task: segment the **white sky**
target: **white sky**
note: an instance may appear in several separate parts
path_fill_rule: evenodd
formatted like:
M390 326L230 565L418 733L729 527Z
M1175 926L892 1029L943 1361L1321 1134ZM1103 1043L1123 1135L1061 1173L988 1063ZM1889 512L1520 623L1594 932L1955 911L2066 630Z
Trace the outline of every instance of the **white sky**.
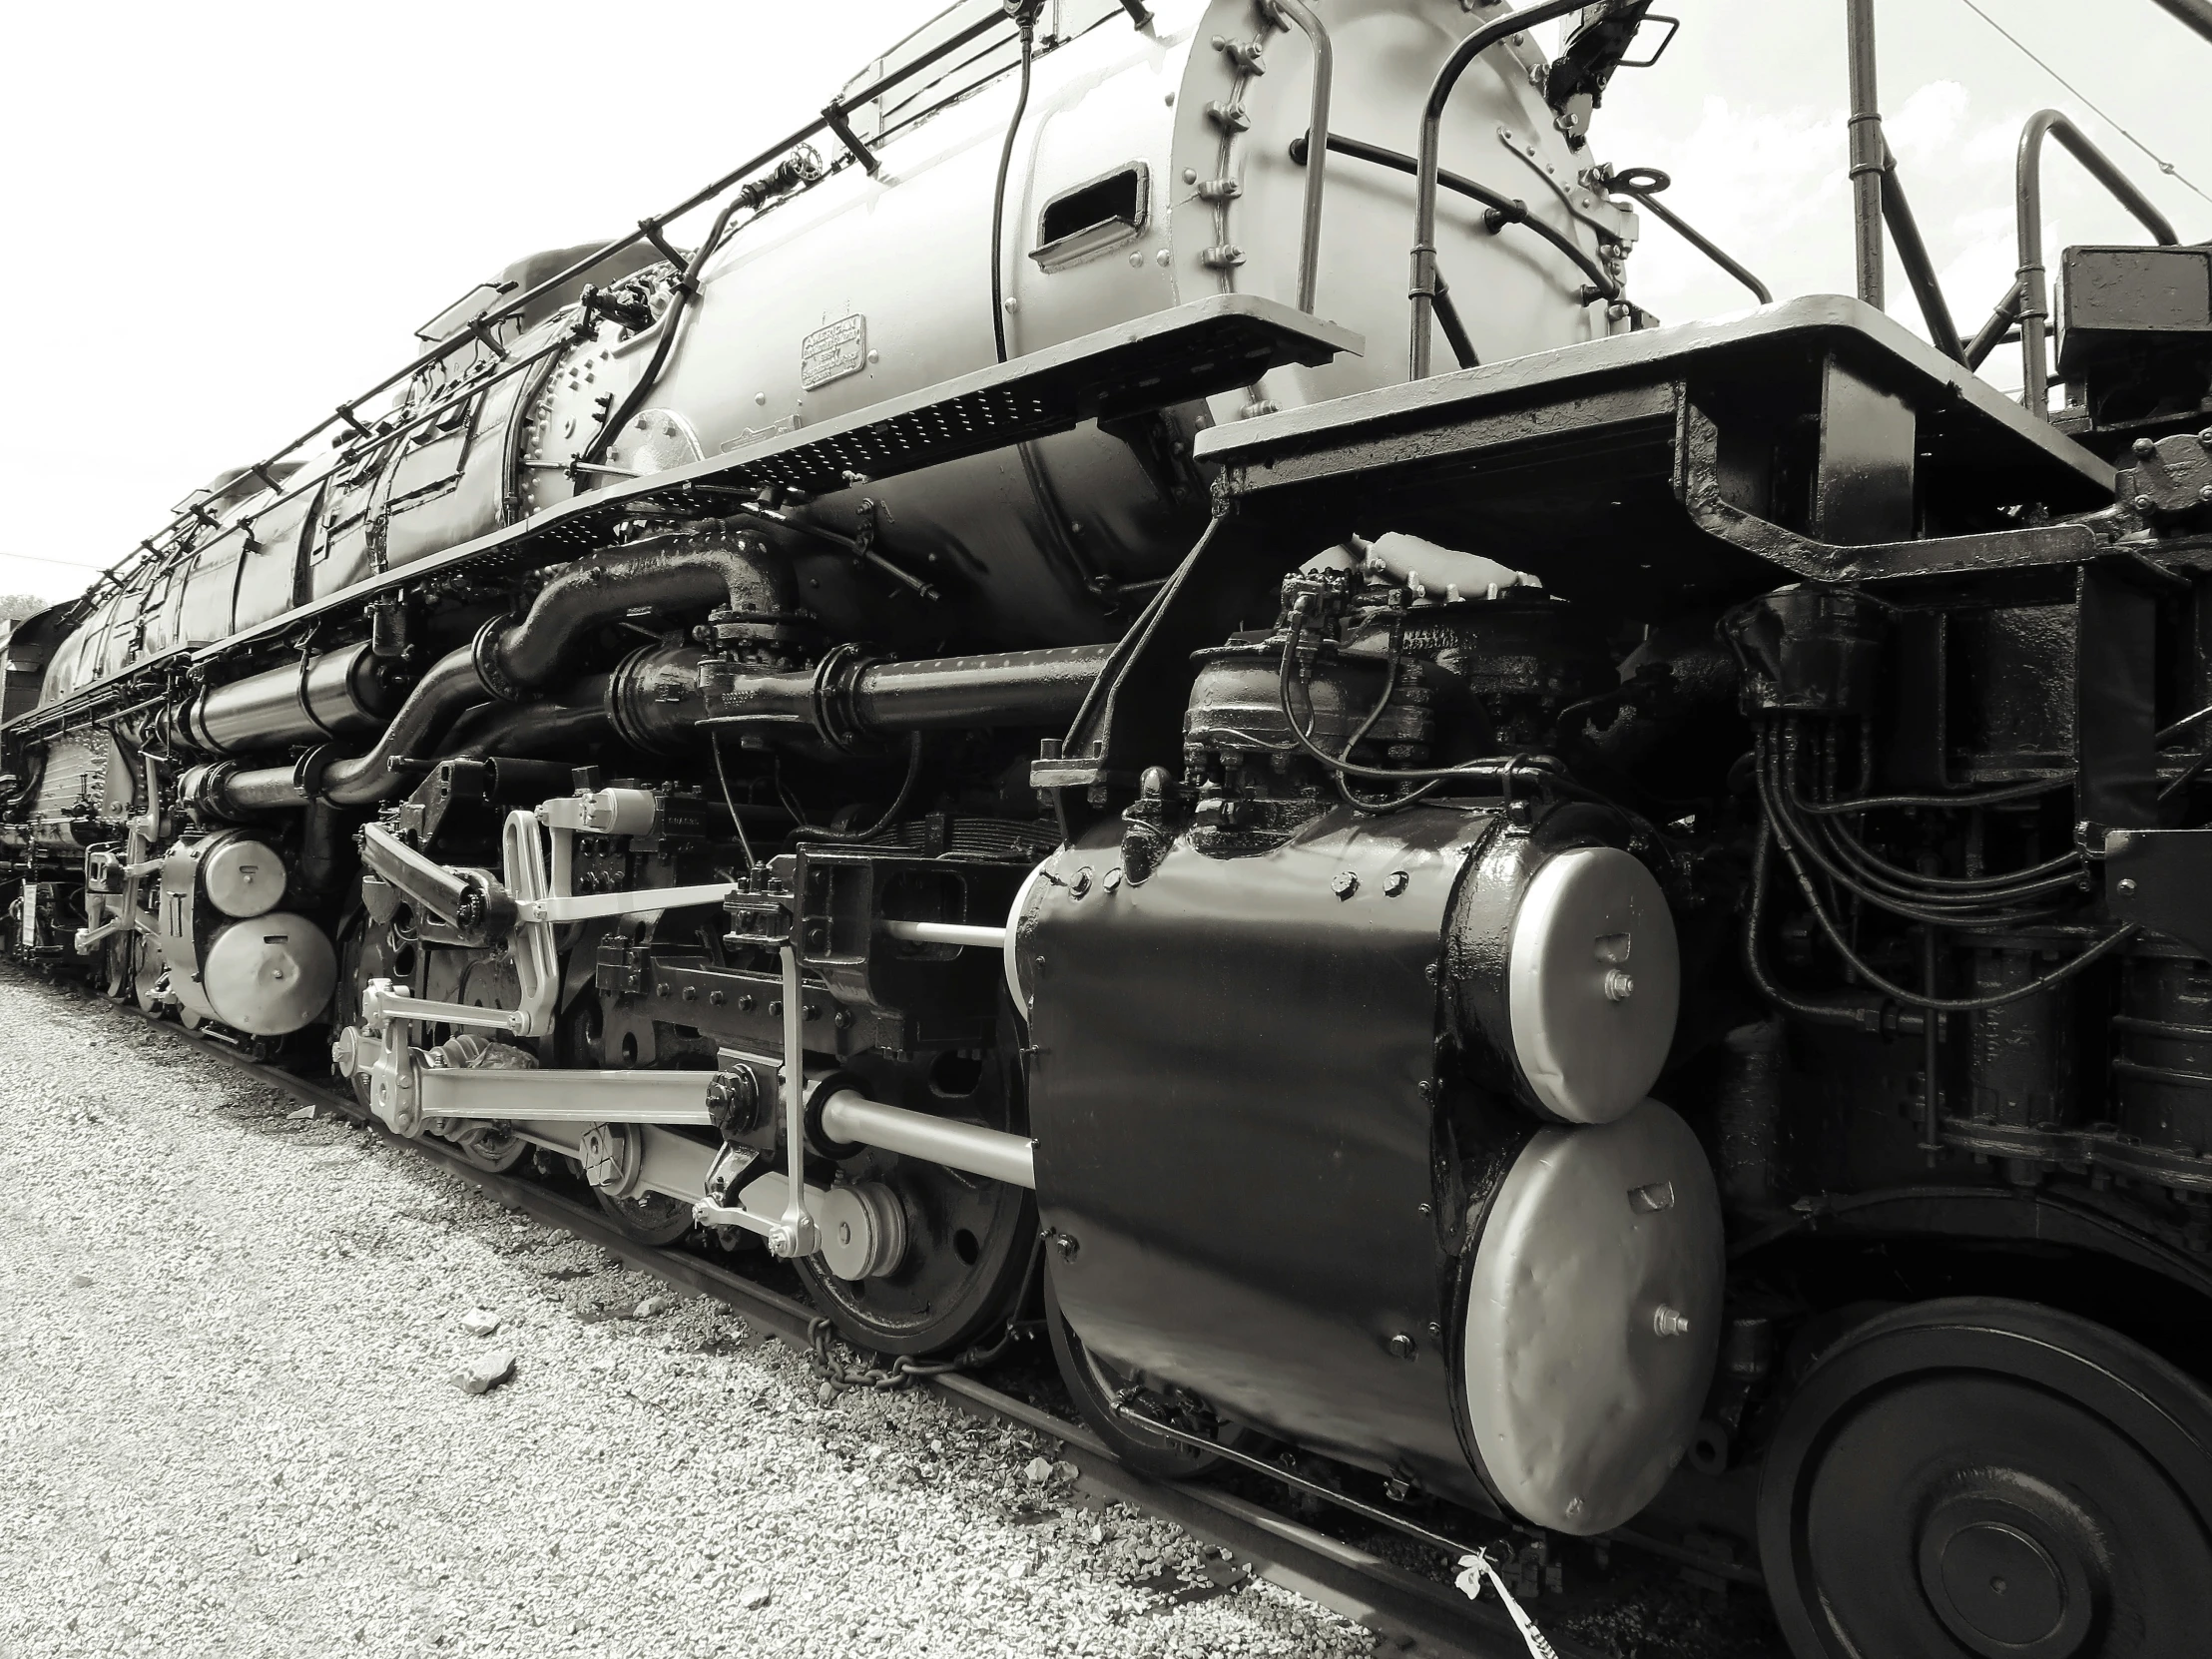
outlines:
M937 0L668 0L644 9L565 0L378 0L372 7L210 0L191 6L113 0L101 6L12 7L0 91L0 217L14 250L0 271L0 313L11 319L14 392L0 404L0 589L65 597L165 522L169 506L221 468L256 458L405 359L412 327L517 256L619 232L804 123L862 62L937 9ZM1673 0L1685 26L1658 69L1619 76L1592 138L1598 156L1671 172L1670 203L1784 294L1852 288L1844 121L1843 0ZM1881 78L1891 140L1963 333L1975 327L2011 278L2012 148L2024 117L2047 104L2064 109L2159 202L2187 242L2212 238L2212 206L2169 178L1955 0L1881 0ZM2212 129L2200 112L2212 49L2145 0L1979 0L1979 4L2210 193ZM1750 296L1648 217L1631 291L1668 321L1742 307ZM2129 219L2052 146L2045 205L2049 243L2142 240ZM1893 261L1891 309L1917 328L1917 310ZM2017 383L2001 356L1988 366L2001 385Z

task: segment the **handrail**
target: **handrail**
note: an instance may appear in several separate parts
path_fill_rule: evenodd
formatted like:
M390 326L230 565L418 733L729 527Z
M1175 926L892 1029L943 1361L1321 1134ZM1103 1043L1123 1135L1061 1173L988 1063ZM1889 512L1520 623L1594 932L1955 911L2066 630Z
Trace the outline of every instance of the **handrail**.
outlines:
M2047 276L2042 261L2041 162L2043 138L2052 136L2079 161L2086 171L2147 228L2160 246L2175 246L2179 239L2171 225L2113 162L2080 133L2062 112L2047 108L2030 117L2019 140L2016 163L2017 268L2023 379L2020 401L2037 418L2049 419L2045 323L2048 315Z
M661 233L667 224L681 218L826 131L845 116L1007 20L994 11L914 60L846 98L833 101L819 118L698 191L667 212L641 221L638 227L476 317L474 323L486 328L515 315L552 290L644 241L665 249ZM246 471L259 475L341 422L362 436L372 435L357 417L360 406L478 340L478 335L465 326L345 403ZM189 510L179 514L110 570L103 572L83 598L93 600L109 582L120 583L142 558L166 551L153 545L158 537L174 536L198 520Z
M1655 200L1656 193L1671 187L1671 177L1659 168L1632 167L1615 172L1608 168L1600 168L1600 177L1606 189L1624 194L1641 204L1755 295L1761 304L1772 303L1774 294L1760 278L1665 206Z
M2016 278L1970 341L1965 342L1963 361L1968 368L1976 370L1994 348L2005 341L2017 322L2021 292L2020 282Z
M1895 156L1885 140L1883 151L1881 214L1895 245L1936 347L1954 360L1964 362L1964 350L1932 261L1899 177Z
M1424 379L1430 371L1432 319L1435 311L1436 252L1434 243L1437 202L1441 117L1450 96L1466 67L1483 52L1532 26L1582 9L1587 0L1541 0L1478 28L1462 39L1438 71L1424 104L1416 164L1415 237L1410 256L1408 380Z
M2181 23L2207 40L2212 42L2212 5L2205 0L2154 0L2158 5Z
M1613 301L1623 297L1616 281L1567 235L1532 215L1524 202L1447 170L1438 170L1438 186L1484 205L1486 227L1494 234L1508 225L1521 225L1557 249L1584 274L1602 297ZM1372 163L1410 176L1417 172L1414 157L1332 133L1328 139L1329 152ZM1293 141L1288 150L1293 163L1302 167L1309 165L1312 146L1305 136Z
M1851 107L1848 122L1849 181L1853 199L1855 268L1858 297L1878 309L1886 308L1883 228L1883 176L1888 147L1883 137L1877 83L1874 0L1847 0L1848 71Z
M1274 6L1307 34L1314 54L1314 81L1308 133L1310 142L1321 144L1326 155L1330 134L1329 125L1334 66L1332 42L1324 25L1304 0L1273 0ZM1323 201L1326 167L1318 164L1308 170L1304 197L1297 301L1300 310L1312 315L1316 308Z

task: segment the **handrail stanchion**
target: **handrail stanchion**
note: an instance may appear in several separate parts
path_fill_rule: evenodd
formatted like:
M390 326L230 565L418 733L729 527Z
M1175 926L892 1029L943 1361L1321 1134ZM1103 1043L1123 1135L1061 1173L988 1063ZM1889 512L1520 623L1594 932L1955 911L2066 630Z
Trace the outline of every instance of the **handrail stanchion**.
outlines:
M2049 419L2046 326L2048 311L2047 276L2042 261L2041 160L2043 139L2052 136L2149 231L2160 246L2175 246L2179 240L2172 226L2114 163L2098 149L2059 111L2045 108L2029 119L2019 141L2016 163L2017 291L2022 361L2022 404L2039 418Z
M1435 228L1437 205L1441 116L1456 83L1468 65L1483 52L1527 28L1583 9L1587 0L1542 0L1482 26L1464 38L1437 72L1423 110L1416 164L1415 237L1410 260L1410 331L1408 355L1408 380L1424 379L1429 373L1436 275Z
M1874 0L1849 0L1847 16L1851 113L1849 117L1849 167L1854 209L1855 262L1858 297L1879 309L1885 308L1885 246L1883 238L1883 180L1887 146L1882 133L1877 82Z
M1323 158L1328 152L1330 109L1333 80L1333 48L1327 31L1317 15L1301 0L1272 0L1275 6L1308 36L1314 55L1314 79L1308 137L1310 148L1317 145ZM1301 311L1311 314L1315 312L1326 167L1317 159L1309 167L1304 196L1297 302Z

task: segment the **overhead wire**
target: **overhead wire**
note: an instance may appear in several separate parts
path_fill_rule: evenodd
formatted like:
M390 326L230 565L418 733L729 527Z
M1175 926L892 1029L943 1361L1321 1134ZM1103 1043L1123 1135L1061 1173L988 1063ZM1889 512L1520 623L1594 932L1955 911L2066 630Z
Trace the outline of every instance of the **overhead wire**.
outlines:
M2173 178L2208 204L2212 204L2212 197L2120 123L1992 17L1972 0L1960 0L1960 4L1979 18L2154 163L2161 173Z

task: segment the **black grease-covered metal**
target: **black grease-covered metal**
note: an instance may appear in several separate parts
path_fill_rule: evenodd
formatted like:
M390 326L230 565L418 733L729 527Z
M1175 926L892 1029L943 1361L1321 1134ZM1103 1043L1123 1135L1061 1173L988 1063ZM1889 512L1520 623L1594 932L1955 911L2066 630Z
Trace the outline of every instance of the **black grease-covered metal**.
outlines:
M2201 1154L2212 1149L2212 966L2185 947L2150 940L2131 948L2123 975L2121 1011L2112 1022L2118 1053L2113 1066L2119 1123L2124 1130L2150 1145L2187 1147Z
M2104 839L2105 903L2115 917L2140 923L2190 946L2200 957L2212 958L2212 829L2131 830L2108 834Z
M850 694L852 711L863 728L887 732L1002 726L1053 726L1072 718L1112 648L1100 645L873 664L859 674Z
M1388 527L1463 546L1472 523L1556 595L1642 616L1672 609L1693 592L1738 599L1774 585L1776 566L1798 577L1835 581L1935 569L1972 570L2091 556L2100 542L2085 523L2033 524L1992 533L1990 511L2032 500L2057 515L2109 506L2112 469L1892 320L1849 298L1816 296L1782 301L1741 316L1628 333L1208 429L1194 443L1195 454L1224 468L1222 487L1243 513L1311 547L1346 527L1371 535ZM1897 538L1838 544L1815 532L1812 480L1823 459L1824 363L1832 358L1874 394L1906 405L1862 431L1879 442L1825 445L1832 478L1866 480L1845 520L1859 536L1902 525Z
M2078 1117L2074 1072L2073 984L2061 983L2043 992L1966 1015L1965 1098L1950 1105L1954 1113L2012 1126L2053 1128L2072 1124ZM1970 994L1983 995L2007 990L2033 980L2074 948L2066 939L2040 941L2030 938L1993 938L1964 952L1970 964ZM2018 1185L2034 1185L2041 1177L2036 1164L2009 1158L2002 1163L2006 1178Z
M1120 1367L1197 1390L1224 1410L1475 1502L1488 1502L1458 1443L1447 1347L1450 1267L1463 1238L1455 1155L1438 1125L1438 966L1443 920L1469 849L1490 821L1454 810L1418 809L1379 823L1331 811L1264 854L1216 860L1179 843L1141 885L1119 878L1118 836L1105 827L1063 853L1021 950L1033 997L1029 1086L1041 1217L1060 1242L1054 1277L1066 1315L1088 1346Z
M1864 714L1874 706L1888 622L1882 608L1857 591L1806 584L1775 591L1729 614L1721 626L1747 671L1742 694L1746 704L1759 710L1827 714Z

